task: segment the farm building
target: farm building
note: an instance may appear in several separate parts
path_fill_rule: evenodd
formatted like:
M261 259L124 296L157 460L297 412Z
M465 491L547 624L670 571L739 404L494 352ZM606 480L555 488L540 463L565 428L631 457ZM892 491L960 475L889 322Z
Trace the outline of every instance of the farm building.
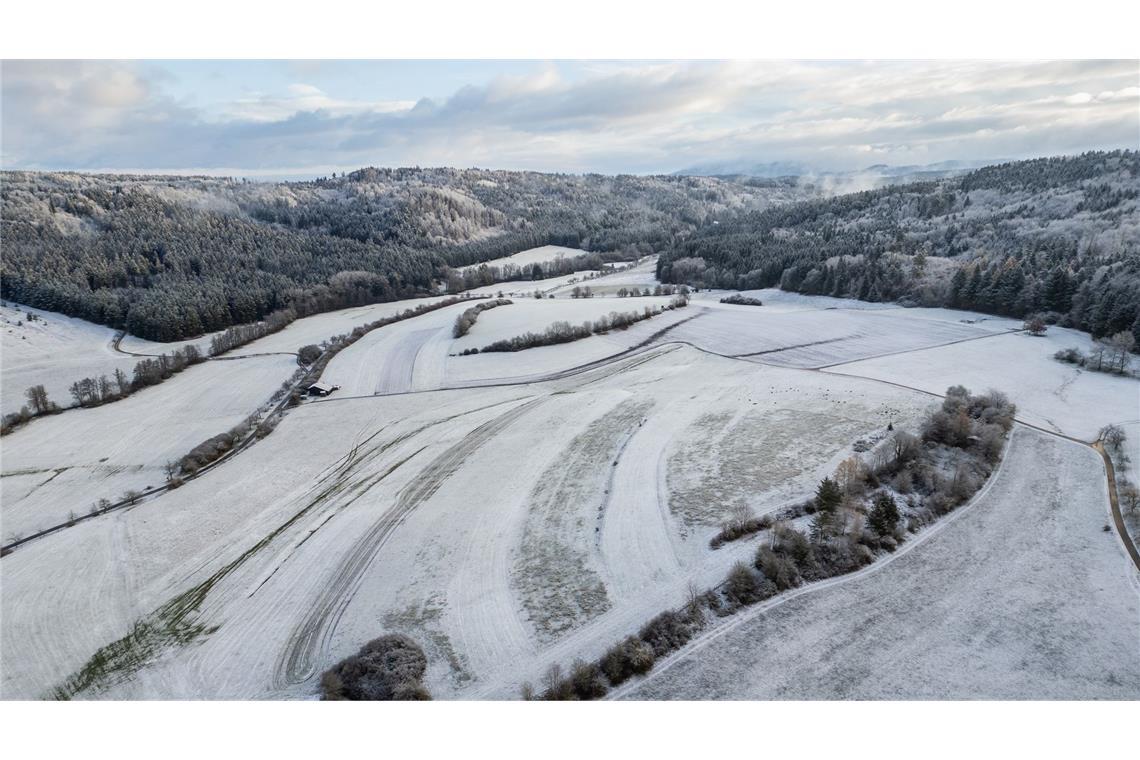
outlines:
M341 387L338 385L331 385L324 383L318 382L308 387L308 394L311 396L318 396L325 397Z

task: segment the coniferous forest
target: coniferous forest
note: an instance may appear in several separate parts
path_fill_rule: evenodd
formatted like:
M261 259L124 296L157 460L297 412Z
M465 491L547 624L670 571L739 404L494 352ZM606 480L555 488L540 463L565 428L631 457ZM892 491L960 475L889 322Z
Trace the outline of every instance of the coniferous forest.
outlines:
M988 167L943 180L896 185L870 191L804 201L742 214L702 228L658 259L658 275L664 281L742 290L773 287L802 293L965 309L1019 318L1041 313L1048 321L1090 332L1095 338L1132 330L1140 344L1140 156L1132 150L1016 162Z
M1008 163L942 179L893 185L865 192L824 197L818 187L793 179L604 176L454 169L366 169L307 182L255 183L232 179L6 172L2 190L3 298L122 329L152 340L172 341L259 319L286 308L299 315L426 294L457 281L454 269L550 243L602 253L595 263L661 252L657 271L662 281L743 290L772 286L803 293L960 308L1015 317L1042 314L1048 321L1088 331L1098 337L1128 330L1140 335L1140 153L1120 151ZM533 267L514 275L541 278L551 272Z
M428 294L449 280L449 270L547 244L574 246L624 259L662 250L699 227L710 215L786 201L803 193L792 180L734 183L710 178L577 176L497 171L434 169L365 169L342 176L296 183L251 183L229 179L6 172L3 177L2 209L4 256L2 295L6 299L123 329L150 340L173 341L255 320L287 308L299 316L350 306ZM531 268L534 278L544 276L543 268Z

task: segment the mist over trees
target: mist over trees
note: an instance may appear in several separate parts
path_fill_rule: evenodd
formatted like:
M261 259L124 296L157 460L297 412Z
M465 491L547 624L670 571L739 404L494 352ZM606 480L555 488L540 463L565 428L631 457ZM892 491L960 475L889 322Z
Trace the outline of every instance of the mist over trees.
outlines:
M1098 337L1130 331L1140 340L1140 156L1134 151L1116 151L1016 162L976 170L954 178L892 186L876 190L740 213L715 225L703 226L690 238L674 245L657 263L661 281L740 290L775 287L800 293L959 308L1019 318L1039 314L1048 322L1084 330Z
M604 177L475 170L369 168L338 177L291 183L252 183L230 179L4 172L0 198L5 258L0 290L6 299L119 328L148 339L170 342L262 319L274 312L289 312L298 317L329 310L429 294L441 284L456 285L453 270L549 243L631 258L663 250L716 214L765 206L803 195L792 180L739 183L696 177ZM533 268L509 274L520 279L535 276ZM474 272L467 279L496 274Z

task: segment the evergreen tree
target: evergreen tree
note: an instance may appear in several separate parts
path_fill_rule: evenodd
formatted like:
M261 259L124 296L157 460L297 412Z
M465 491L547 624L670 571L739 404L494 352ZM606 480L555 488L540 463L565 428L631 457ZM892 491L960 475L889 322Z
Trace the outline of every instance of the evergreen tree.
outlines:
M816 506L819 511L828 512L834 512L842 502L842 491L838 484L828 476L822 480L817 488L815 499Z
M894 531L900 517L895 501L889 493L881 493L876 498L869 517L869 524L876 533L882 536L891 535Z

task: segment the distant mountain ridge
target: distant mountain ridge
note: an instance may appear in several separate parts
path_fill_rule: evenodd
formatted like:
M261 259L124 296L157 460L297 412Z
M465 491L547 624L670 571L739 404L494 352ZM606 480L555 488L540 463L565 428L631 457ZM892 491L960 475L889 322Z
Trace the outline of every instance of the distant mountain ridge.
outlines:
M845 171L823 170L804 162L796 161L755 162L745 159L703 163L673 172L674 176L743 177L765 178L800 177L841 178L870 175L890 179L902 177L945 177L990 165L1006 163L1006 159L990 160L949 160L923 165L917 164L896 166L877 164L862 169Z

